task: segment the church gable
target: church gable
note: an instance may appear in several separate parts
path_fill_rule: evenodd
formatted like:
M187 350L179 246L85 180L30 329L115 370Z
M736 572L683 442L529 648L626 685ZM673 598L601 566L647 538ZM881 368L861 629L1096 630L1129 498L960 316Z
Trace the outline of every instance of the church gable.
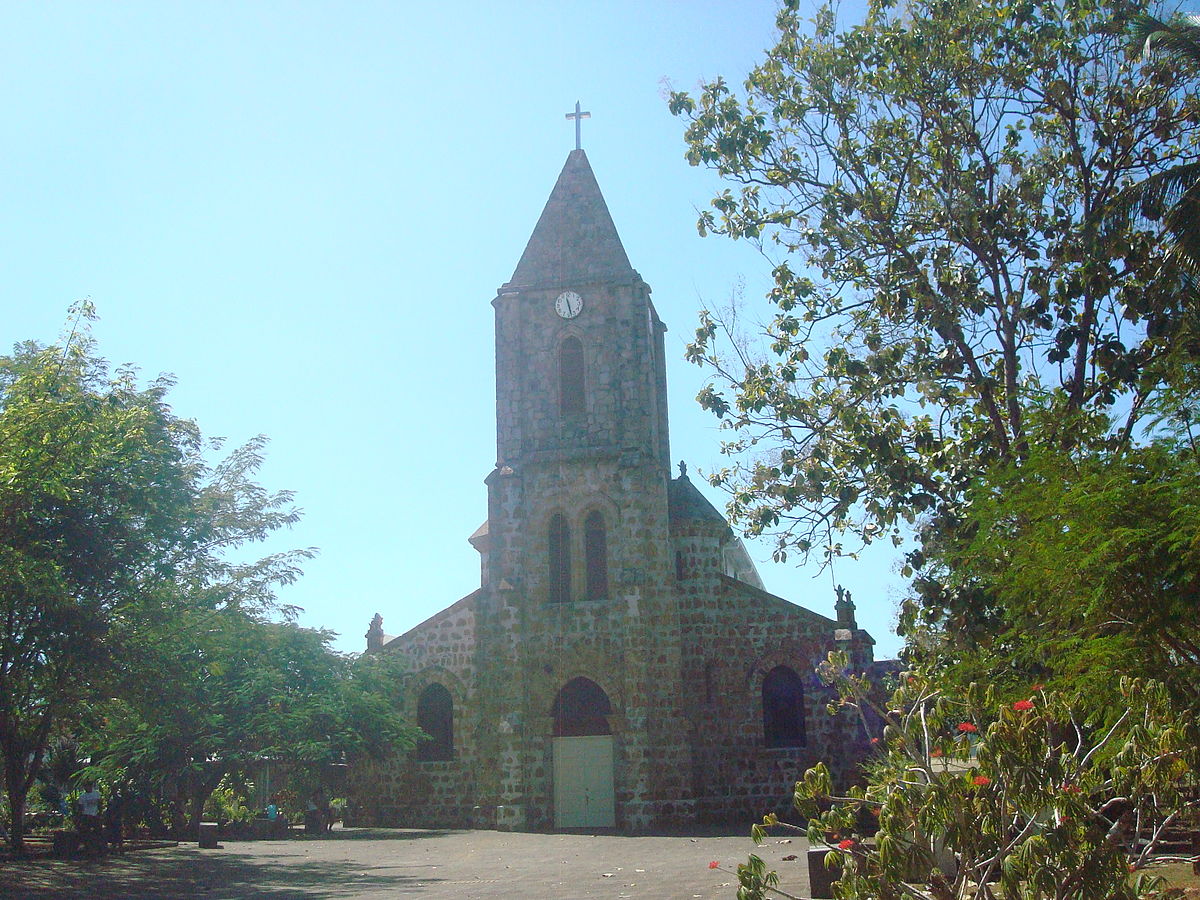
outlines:
M793 621L805 628L833 632L838 626L837 621L727 575L721 574L719 578L722 602L722 608L736 612L738 616L754 622L773 623Z
M385 652L402 654L409 662L411 672L417 673L426 666L435 665L453 672L460 678L468 677L473 670L474 657L476 649L476 608L483 589L478 589L402 634L393 638L382 647Z

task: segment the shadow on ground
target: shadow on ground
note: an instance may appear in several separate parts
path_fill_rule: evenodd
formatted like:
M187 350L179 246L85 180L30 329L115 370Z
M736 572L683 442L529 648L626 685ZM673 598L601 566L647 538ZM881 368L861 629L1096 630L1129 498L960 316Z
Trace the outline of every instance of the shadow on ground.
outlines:
M267 841L225 842L219 850L200 850L194 843L91 860L38 859L0 863L0 897L34 900L182 900L196 897L205 900L378 900L419 896L423 900L560 900L565 897L601 900L634 900L679 897L724 900L737 889L730 868L754 846L746 835L732 836L727 829L713 828L654 835L579 834L444 830L337 829L330 835ZM797 876L803 873L803 855L787 840L758 851L771 857L769 864L791 860ZM716 859L724 863L725 871L709 868Z
M270 861L212 851L150 851L92 859L68 860L44 859L6 862L0 869L0 898L88 898L152 900L204 897L238 900L245 898L304 898L314 900L360 894L414 894L440 881L425 865L404 864L364 867L360 861L309 860L302 856L289 856ZM329 838L333 841L412 841L448 832L383 832L372 835L346 833Z
M437 838L453 835L466 833L459 830L446 829L436 830L407 830L372 828L360 828L346 829L338 828L324 835L313 837L300 838L305 840L359 841L363 840L382 841L399 841Z

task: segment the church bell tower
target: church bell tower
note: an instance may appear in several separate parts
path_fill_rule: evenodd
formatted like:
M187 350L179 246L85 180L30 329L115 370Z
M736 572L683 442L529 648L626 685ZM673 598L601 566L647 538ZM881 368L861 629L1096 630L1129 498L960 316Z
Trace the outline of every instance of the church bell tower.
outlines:
M643 546L635 559L623 552L623 531L652 529L666 536L665 486L669 473L664 347L665 328L654 309L650 289L629 262L584 151L576 149L569 156L511 279L499 289L495 301L497 421L497 466L492 488L514 477L522 482L521 498L505 533L508 509L489 510L492 573L527 592L529 600L559 602L606 599L641 568L648 549Z
M476 544L486 557L478 659L492 683L506 685L484 717L501 723L491 752L514 761L498 786L498 803L514 810L522 825L566 827L559 783L549 783L567 765L549 756L552 738L557 754L563 729L583 728L558 719L569 685L586 683L590 727L610 730L618 796L613 816L618 827L646 827L648 810L668 796L679 803L688 789L686 778L652 773L656 744L684 745L670 698L677 694L680 669L679 623L668 515L669 455L663 325L651 303L651 290L630 264L585 153L578 148L569 155L515 271L494 298L496 347L497 464L488 478L489 512L487 539Z

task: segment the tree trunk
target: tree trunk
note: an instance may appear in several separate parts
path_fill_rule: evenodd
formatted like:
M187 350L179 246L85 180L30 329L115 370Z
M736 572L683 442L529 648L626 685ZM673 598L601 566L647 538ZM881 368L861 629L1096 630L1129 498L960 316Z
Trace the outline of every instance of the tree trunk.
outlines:
M200 825L203 818L203 811L207 801L220 783L224 776L223 768L201 780L192 793L190 813L188 828L189 836L198 838Z
M171 835L177 839L185 839L187 820L186 814L188 795L186 788L182 783L185 779L181 779L173 792L171 803Z
M10 790L8 795L11 824L9 839L10 849L15 856L24 856L24 839L25 827L24 818L26 807L26 796L14 793Z
M200 785L192 793L189 803L188 830L188 839L198 839L199 835L200 824L203 819L203 808L212 790L206 790L204 785Z
M15 735L10 735L3 742L4 778L10 813L11 825L9 845L13 853L19 856L24 854L25 824L24 820L27 804L27 796L40 765L40 753L30 753L27 742L21 740Z
M24 817L26 809L27 791L28 783L11 747L5 747L5 782L11 821L11 827L9 837L9 846L15 856L24 855L24 844L25 828Z

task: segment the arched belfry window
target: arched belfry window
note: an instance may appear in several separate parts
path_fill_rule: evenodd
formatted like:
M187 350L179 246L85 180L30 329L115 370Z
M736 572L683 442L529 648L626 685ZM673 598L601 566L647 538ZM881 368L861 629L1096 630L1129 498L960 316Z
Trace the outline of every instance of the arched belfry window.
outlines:
M585 564L586 578L586 595L589 600L607 599L608 594L607 540L604 519L600 512L594 510L586 516L584 524Z
M797 747L806 745L806 731L803 682L793 669L780 665L768 672L762 683L762 702L764 741L766 747Z
M552 710L555 737L569 737L612 734L607 717L613 712L607 695L599 685L584 677L576 677L567 683L559 692L554 702Z
M585 410L584 383L584 369L583 346L577 337L569 336L561 344L559 350L559 378L560 412L562 416L582 415Z
M453 701L450 693L442 684L431 683L419 695L417 707L417 725L433 739L417 744L417 758L422 761L449 760L453 758Z
M548 528L549 588L549 601L554 602L565 602L570 600L571 582L570 543L570 531L565 517L559 512L551 517Z

